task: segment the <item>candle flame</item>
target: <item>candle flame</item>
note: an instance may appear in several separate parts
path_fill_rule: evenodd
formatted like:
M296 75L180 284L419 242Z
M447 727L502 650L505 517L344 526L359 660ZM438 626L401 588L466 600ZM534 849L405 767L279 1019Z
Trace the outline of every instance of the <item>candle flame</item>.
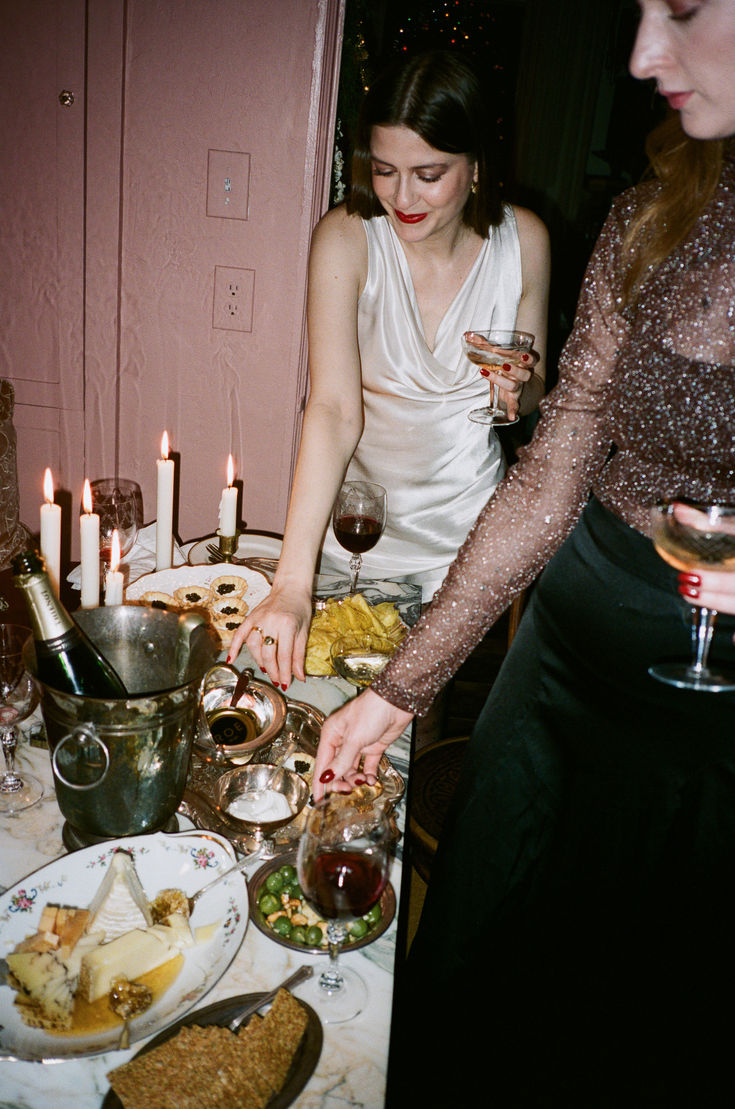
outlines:
M168 459L169 455L169 439L168 432L164 430L161 441L161 457L164 459Z
M234 478L234 465L231 453L228 457L227 470L227 484L230 488L233 484Z
M116 528L112 533L111 544L110 571L113 572L118 571L121 556L120 541L118 532Z
M83 488L82 503L83 508L86 513L91 513L93 507L91 489L89 479L85 479Z
M47 504L54 504L54 490L52 474L50 468L46 467L44 474L43 485L44 498Z

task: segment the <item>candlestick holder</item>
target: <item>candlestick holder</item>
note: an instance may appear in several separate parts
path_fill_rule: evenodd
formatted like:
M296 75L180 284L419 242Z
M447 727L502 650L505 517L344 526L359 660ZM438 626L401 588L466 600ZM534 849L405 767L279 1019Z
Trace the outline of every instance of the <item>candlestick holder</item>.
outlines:
M231 563L237 549L239 535L237 532L231 536L226 536L218 531L219 547L221 557L223 562Z

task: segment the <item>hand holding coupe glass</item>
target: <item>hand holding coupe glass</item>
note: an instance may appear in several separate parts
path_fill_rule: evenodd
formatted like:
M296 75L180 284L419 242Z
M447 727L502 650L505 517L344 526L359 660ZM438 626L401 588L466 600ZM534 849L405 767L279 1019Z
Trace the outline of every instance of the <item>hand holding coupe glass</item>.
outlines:
M735 506L718 504L694 504L672 502L653 509L651 515L654 544L659 555L683 574L688 581L701 581L698 573L715 570L735 575ZM692 657L689 663L663 663L650 666L649 673L657 679L680 688L712 692L735 691L735 669L709 667L709 653L717 611L712 607L692 605ZM685 597L693 592L684 585L682 591Z
M532 351L535 336L531 333L514 330L492 329L484 331L468 331L463 336L462 343L463 349L470 361L478 366L481 374L489 379L492 374L503 379L503 388L509 391L519 386L516 399L519 407L523 384L531 377L536 359ZM491 404L472 410L467 417L473 422L498 426L508 425L518 421L518 406L510 412L499 400L500 387L497 380L490 380Z

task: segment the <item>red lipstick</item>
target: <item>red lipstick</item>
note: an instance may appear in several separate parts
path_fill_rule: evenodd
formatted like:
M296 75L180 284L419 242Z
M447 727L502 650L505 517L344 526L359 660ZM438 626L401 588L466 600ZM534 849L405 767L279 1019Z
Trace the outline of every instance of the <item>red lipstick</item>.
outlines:
M679 110L684 107L691 96L691 92L670 92L668 93L662 90L661 94L668 102L672 109Z
M411 215L406 214L398 210L394 210L396 215L400 222L408 224L414 224L420 222L426 218L426 213L422 213Z

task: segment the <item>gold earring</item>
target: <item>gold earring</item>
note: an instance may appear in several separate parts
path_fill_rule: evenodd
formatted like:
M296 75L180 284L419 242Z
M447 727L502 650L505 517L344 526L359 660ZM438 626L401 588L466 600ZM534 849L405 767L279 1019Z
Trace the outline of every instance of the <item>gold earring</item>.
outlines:
M473 181L471 185L471 193L476 196L478 186L476 181Z

